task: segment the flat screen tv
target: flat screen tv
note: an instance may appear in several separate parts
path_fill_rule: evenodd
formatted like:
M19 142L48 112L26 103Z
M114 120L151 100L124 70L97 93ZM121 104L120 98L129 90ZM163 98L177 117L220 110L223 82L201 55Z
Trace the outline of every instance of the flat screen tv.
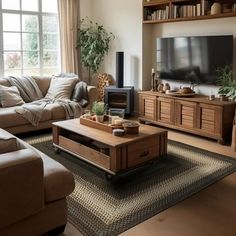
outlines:
M190 83L201 84L217 84L216 71L217 68L233 64L233 35L224 35L222 36L198 36L184 37L162 38L156 38L156 51L157 71L159 78L168 80L183 81Z

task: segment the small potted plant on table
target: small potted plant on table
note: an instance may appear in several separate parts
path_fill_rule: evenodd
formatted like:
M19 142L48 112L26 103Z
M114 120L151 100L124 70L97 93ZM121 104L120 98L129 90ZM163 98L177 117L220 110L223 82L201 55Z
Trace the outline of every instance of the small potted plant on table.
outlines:
M106 112L107 108L106 110L106 106L104 102L99 102L95 101L93 104L92 108L92 112L96 115L96 121L99 122L103 122L104 120L104 116Z

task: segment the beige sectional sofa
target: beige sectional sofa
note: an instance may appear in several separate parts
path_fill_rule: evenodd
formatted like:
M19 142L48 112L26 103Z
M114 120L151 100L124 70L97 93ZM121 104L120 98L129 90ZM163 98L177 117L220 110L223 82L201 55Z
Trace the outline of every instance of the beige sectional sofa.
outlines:
M61 120L64 120L66 116L65 111L60 105L55 103L53 104L49 104L44 111L42 118L38 126L34 126L28 121L20 115L15 112L15 107L0 107L0 127L14 134L32 131L48 128L50 128L52 123L53 122ZM49 88L52 77L34 77L35 80L39 88L44 96L46 95ZM89 109L92 102L97 99L97 90L95 86L88 86L87 88L89 100L89 106L85 109ZM11 86L9 82L4 78L0 80L0 85L7 86Z
M0 210L0 235L9 236L17 235L32 236L40 235L53 229L54 233L64 230L67 221L67 205L66 198L73 190L75 186L73 176L70 171L60 164L28 144L2 129L0 129Z

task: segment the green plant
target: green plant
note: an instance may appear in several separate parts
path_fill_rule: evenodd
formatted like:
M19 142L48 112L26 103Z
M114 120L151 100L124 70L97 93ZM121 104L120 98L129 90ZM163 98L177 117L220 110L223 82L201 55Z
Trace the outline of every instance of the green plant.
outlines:
M218 93L225 96L235 100L236 96L236 80L233 79L233 75L232 66L228 65L225 65L227 66L217 68L216 70L217 76L217 82L220 87Z
M104 115L106 113L107 109L107 107L104 102L99 102L95 101L93 104L92 108L92 112L96 114L97 115Z
M91 72L96 73L98 70L106 54L108 53L110 45L111 40L115 38L113 34L114 33L108 32L104 29L103 25L101 25L86 18L81 20L80 29L78 30L77 47L78 48L80 48L80 55L81 61L83 66L87 68L89 73L89 84L91 81Z

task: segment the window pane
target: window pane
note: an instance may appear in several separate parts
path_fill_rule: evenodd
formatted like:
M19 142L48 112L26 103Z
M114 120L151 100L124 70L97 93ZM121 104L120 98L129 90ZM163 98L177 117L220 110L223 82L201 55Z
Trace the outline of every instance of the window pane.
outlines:
M19 10L20 10L20 0L2 0L2 8L4 9Z
M28 69L24 69L23 72L24 75L35 76L40 74L40 70L37 68L32 68Z
M23 50L38 50L38 34L36 33L24 33L22 34L23 44Z
M38 11L38 0L21 0L22 4L22 10L29 11ZM51 0L48 0L49 3Z
M57 56L58 52L56 51L44 51L43 56L43 63L44 67L51 66L57 66L58 62L57 64Z
M27 51L29 52L24 52L23 55L23 67L28 68L34 67L39 68L39 52L35 51Z
M12 69L6 70L5 68L4 73L5 78L7 76L21 76L21 70L19 69L15 70L17 69Z
M43 76L50 76L58 74L58 69L56 68L44 68L43 71Z
M40 31L37 29L39 28L38 25L38 18L37 16L29 15L22 15L22 31L27 32L36 32Z
M3 13L3 31L20 31L20 15L18 14L7 14Z
M3 38L4 44L3 42L4 48L4 50L20 50L21 48L21 46L20 33L3 33Z
M19 69L21 68L21 54L18 52L7 52L5 53L4 54L4 67L6 70L10 70Z
M43 30L44 34L46 32L57 32L57 28L58 30L57 25L58 25L57 18L53 16L43 16Z
M44 12L57 13L57 0L42 0L42 11Z
M44 34L43 37L43 48L46 49L57 49L58 43L58 35L56 34Z

